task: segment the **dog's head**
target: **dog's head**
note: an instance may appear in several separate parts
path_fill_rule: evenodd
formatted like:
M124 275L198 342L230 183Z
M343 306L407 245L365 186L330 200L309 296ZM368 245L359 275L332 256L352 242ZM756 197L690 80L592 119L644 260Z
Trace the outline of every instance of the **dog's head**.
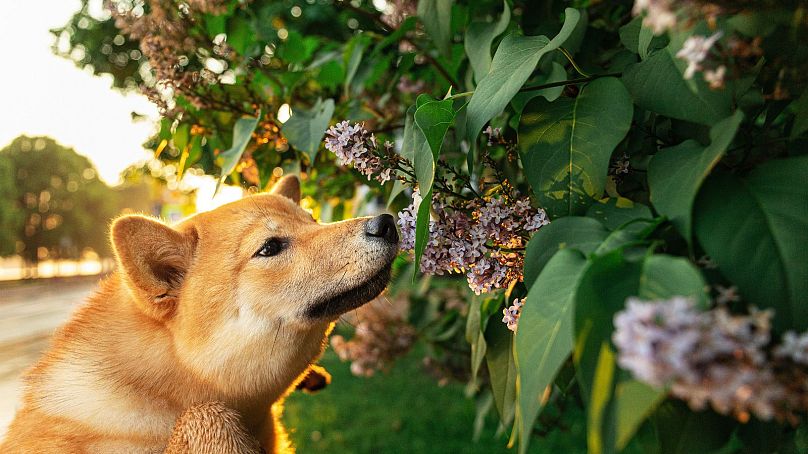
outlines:
M397 253L398 236L393 218L389 215L354 219L328 224L317 223L299 204L300 189L297 177L285 177L267 194L255 195L194 216L175 226L169 226L151 218L140 216L125 216L112 223L112 240L125 285L143 312L172 329L185 350L199 349L203 343L207 350L231 349L239 336L252 338L297 330L298 335L310 328L327 326L340 315L369 301L378 295L389 282L391 264Z

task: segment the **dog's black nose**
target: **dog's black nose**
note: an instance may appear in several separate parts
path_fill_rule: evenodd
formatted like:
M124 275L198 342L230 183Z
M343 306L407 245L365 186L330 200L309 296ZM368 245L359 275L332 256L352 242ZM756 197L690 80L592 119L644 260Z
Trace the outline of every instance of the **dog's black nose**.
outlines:
M367 236L379 238L383 239L390 243L397 244L399 239L396 227L396 223L392 215L388 214L382 214L369 220L365 224L364 231Z

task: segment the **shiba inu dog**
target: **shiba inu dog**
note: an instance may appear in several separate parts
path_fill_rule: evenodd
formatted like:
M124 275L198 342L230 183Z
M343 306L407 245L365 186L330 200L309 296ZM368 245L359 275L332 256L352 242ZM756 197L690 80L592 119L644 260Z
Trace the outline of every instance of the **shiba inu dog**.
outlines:
M55 335L50 349L27 374L23 403L0 449L1 453L234 453L285 452L291 450L279 420L283 397L304 377L311 364L321 355L328 334L338 316L371 300L387 286L399 236L390 214L321 225L299 206L300 186L296 177L283 177L269 194L255 195L194 216L172 227L145 216L124 216L112 223L111 236L118 264L117 270L102 282L99 289Z

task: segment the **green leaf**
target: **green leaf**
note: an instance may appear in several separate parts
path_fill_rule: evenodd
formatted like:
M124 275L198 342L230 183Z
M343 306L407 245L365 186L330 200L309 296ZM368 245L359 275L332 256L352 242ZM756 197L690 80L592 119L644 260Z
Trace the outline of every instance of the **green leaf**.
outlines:
M453 0L419 0L417 8L417 13L422 22L427 33L432 39L435 45L442 55L446 56L450 56L451 26L451 16Z
M604 202L601 201L590 206L587 212L587 217L593 218L599 221L608 229L614 231L624 226L628 223L633 222L633 224L624 228L633 232L647 226L643 223L634 222L641 219L652 219L653 215L649 207L639 203L635 203L627 199L622 199L610 198Z
M413 105L408 108L406 113L402 140L401 153L400 151L401 156L411 162L414 162L414 156L417 150L424 147L428 147L426 140L419 128L415 125L414 116L417 106Z
M642 262L626 260L620 250L590 259L590 263L581 278L575 297L575 318L576 348L575 357L578 368L578 375L584 396L588 400L591 395L597 361L602 343L610 339L613 328L613 317L616 312L623 309L626 298L638 295L642 269Z
M248 56L248 52L255 43L255 38L253 22L245 18L238 16L233 16L228 20L227 33L227 44L231 47L240 55L244 56Z
M346 47L344 55L344 65L346 69L346 72L344 84L344 93L347 97L350 93L350 87L359 67L359 65L362 60L364 51L367 45L365 38L365 35L357 35L355 38L351 39Z
M585 255L592 253L608 235L608 231L597 220L585 217L570 216L561 218L539 229L531 238L526 247L524 271L524 284L530 288L538 277L546 265L556 253L565 248L572 248L579 251Z
M644 109L677 119L711 125L731 115L732 97L728 94L729 90L719 91L710 90L702 80L692 81L696 87L695 91L683 77L683 73L674 61L676 50L669 46L652 54L646 59L629 67L624 71L622 79L637 105Z
M422 189L427 189L431 186L434 175L434 164L437 160L440 154L440 150L446 133L453 122L455 114L453 107L453 101L449 99L438 101L428 101L419 106L415 112L414 117L414 121L425 137L431 151L431 158L433 166L432 175L423 181L419 175L419 185L422 185ZM416 174L418 170L418 153L415 157Z
M808 130L808 89L797 100L792 103L796 111L796 113L790 136L793 140L798 137Z
M564 88L563 86L520 92L515 95L511 101L511 106L514 111L514 113L509 120L509 126L515 130L518 130L519 123L524 109L528 102L533 99L540 96L544 97L547 101L552 102L556 100L562 95ZM535 80L535 86L553 83L567 80L567 73L564 67L560 64L556 62L550 62L550 72Z
M393 181L393 185L388 196L386 205L389 210L391 206L395 199L407 188L401 180L397 179Z
M467 320L465 337L471 348L471 385L475 390L477 387L477 378L479 369L486 354L487 346L486 341L481 328L482 324L481 317L482 304L483 298L479 297L472 297Z
M414 114L414 122L417 128L411 128L412 142L415 147L413 157L415 174L418 181L420 194L424 195L423 202L419 208L416 219L415 263L417 271L420 260L429 238L428 232L432 190L436 164L444 137L453 120L455 112L452 108L452 100L448 99L440 101L431 100L427 95L420 95L417 101L417 108Z
M295 30L290 30L286 39L276 50L276 55L284 61L288 63L303 63L311 58L317 45L317 40L310 37L305 38L301 33Z
M311 163L314 163L319 148L334 111L335 106L333 99L328 99L324 101L318 99L317 103L313 106L311 110L295 109L292 116L283 124L282 129L283 134L293 147L307 154Z
M677 296L683 296L693 299L701 308L706 309L708 305L707 285L698 269L689 261L685 258L662 255L653 255L646 258L643 264L642 274L637 295L641 298L648 300L662 300Z
M491 52L491 46L495 38L504 32L510 22L511 14L510 8L507 2L503 2L504 10L498 22L472 22L468 27L465 34L464 44L465 50L474 73L475 80L478 82L490 71L492 61Z
M420 270L420 261L429 239L429 227L431 207L432 197L432 191L431 189L426 193L421 193L422 200L417 210L416 219L416 224L414 248L414 262L413 281Z
M648 181L650 188L650 199L657 211L668 217L687 241L691 241L691 219L694 200L704 180L724 155L725 151L732 142L743 118L743 113L739 111L714 125L710 130L711 144L705 148L691 139L676 146L659 151L650 161L648 171Z
M710 453L722 448L730 439L730 437L737 425L732 419L718 415L710 411L695 412L688 408L684 403L676 401L669 401L660 406L653 417L656 426L661 429L657 431L659 438L660 454L677 454Z
M613 413L614 407L612 397L615 385L615 355L608 342L608 341L601 342L593 379L591 395L587 407L587 438L588 452L594 454L611 453L615 452L615 431L613 427L616 423Z
M658 391L643 383L635 380L628 380L620 383L615 387L616 413L617 422L616 448L621 451L632 438L644 420L648 418L656 407L664 400L666 393Z
M500 420L503 426L507 426L512 422L515 413L516 379L516 369L513 352L513 343L514 337L503 323L493 323L488 325L485 334L487 345L486 359L490 378L490 382L496 406L500 416Z
M563 45L573 32L580 17L580 12L568 7L565 11L565 21L561 30L556 37L551 40L544 36L536 36L528 37L511 34L502 40L494 56L489 73L481 79L467 107L467 132L466 136L470 143L474 142L485 124L504 109L532 74L541 58L547 53Z
M653 32L650 28L643 26L643 18L639 16L619 29L619 34L621 42L628 50L640 55L641 60L645 60L648 57L650 49L649 48L655 39ZM657 42L664 38L656 38Z
M228 175L233 172L240 160L262 115L259 111L258 117L247 117L239 118L235 123L233 129L232 147L222 153L218 156L224 160L221 166L221 173L215 191L217 193L220 186Z
M540 98L532 101L526 108L523 114L519 131L520 154L526 177L539 201L552 218L569 215L583 214L593 201L600 198L605 187L610 157L615 148L625 136L629 129L633 115L631 99L620 81L614 78L601 78L585 86L577 98L562 98L552 103Z
M215 15L205 14L203 18L203 22L207 33L209 38L213 39L218 35L226 32L226 22L227 16L223 14L221 15Z
M773 325L777 330L794 329L802 332L808 325L808 260L804 257L808 246L808 186L805 182L808 174L808 156L770 161L758 167L745 179L729 174L712 175L705 183L697 199L694 214L694 229L699 242L707 253L716 261L721 272L738 287L745 301L759 307L770 307L777 310Z
M546 387L551 385L558 371L569 356L573 347L573 302L578 280L586 265L586 260L582 254L571 249L563 249L553 256L531 287L519 320L519 327L515 336L515 357L518 377L516 419L520 436L519 443L519 453L526 453L534 423L543 405L542 398Z
M190 136L190 125L187 123L183 123L178 125L172 137L172 141L175 148L180 152L188 145Z

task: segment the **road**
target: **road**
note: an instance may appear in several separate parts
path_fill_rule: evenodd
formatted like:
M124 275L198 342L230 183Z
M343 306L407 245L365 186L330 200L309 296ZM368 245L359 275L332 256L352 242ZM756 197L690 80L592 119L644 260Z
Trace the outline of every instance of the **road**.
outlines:
M66 321L72 312L94 289L98 281L95 277L69 280L49 280L12 286L5 285L0 288L0 437L4 434L18 407L22 390L21 374L33 364L47 347L51 336L55 329Z

